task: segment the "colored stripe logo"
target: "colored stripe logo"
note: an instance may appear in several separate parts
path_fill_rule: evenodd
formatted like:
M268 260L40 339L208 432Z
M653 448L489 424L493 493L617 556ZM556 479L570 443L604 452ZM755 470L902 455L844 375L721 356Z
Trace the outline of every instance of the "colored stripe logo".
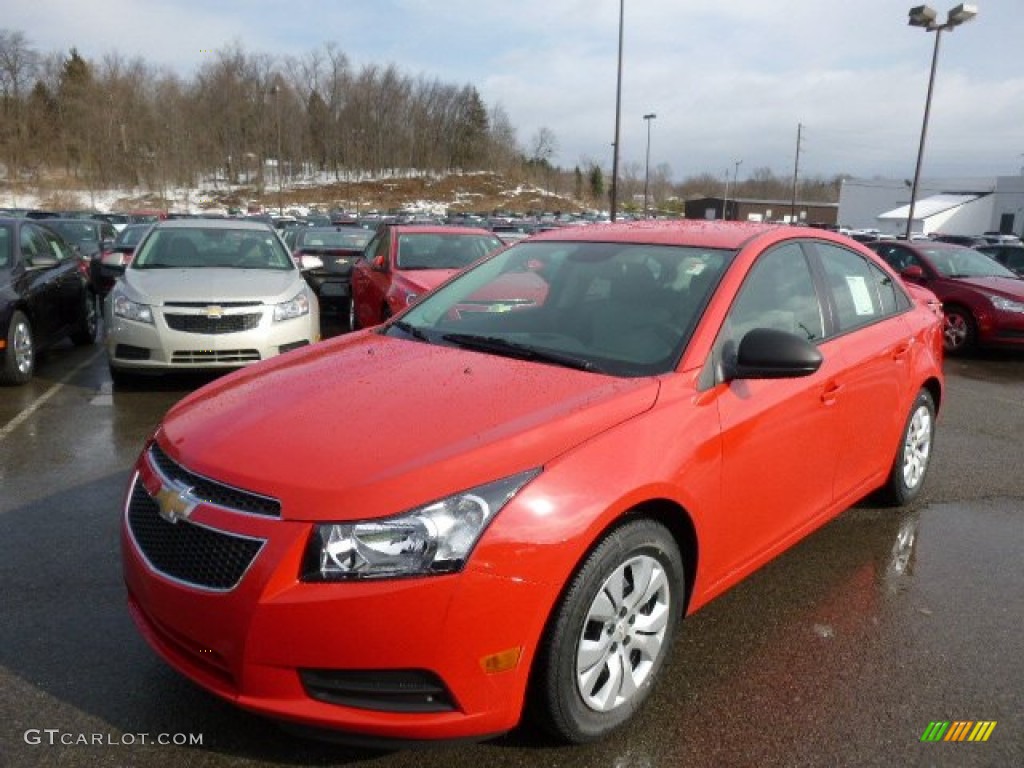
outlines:
M974 742L981 742L988 741L997 723L996 721L932 721L928 726L920 738L920 742L936 742L940 741L957 742L969 741Z

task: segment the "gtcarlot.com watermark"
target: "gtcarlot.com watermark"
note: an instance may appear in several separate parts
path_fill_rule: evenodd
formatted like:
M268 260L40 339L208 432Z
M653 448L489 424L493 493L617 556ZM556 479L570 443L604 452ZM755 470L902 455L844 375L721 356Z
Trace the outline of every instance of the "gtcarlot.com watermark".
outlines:
M125 746L155 745L174 746L203 746L203 734L187 733L91 733L64 731L60 729L27 729L22 736L26 744L33 746Z

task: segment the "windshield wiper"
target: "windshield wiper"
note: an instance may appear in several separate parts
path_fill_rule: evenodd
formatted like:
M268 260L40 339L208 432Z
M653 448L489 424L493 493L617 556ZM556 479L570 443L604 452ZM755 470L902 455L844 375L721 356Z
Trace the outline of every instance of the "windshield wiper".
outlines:
M397 328L409 336L418 340L426 342L431 342L430 338L418 327L401 320L396 320L391 323L389 327L393 327Z
M537 348L498 337L456 333L448 333L440 338L461 347L521 359L549 363L590 372L601 372L601 368L589 360L551 350Z

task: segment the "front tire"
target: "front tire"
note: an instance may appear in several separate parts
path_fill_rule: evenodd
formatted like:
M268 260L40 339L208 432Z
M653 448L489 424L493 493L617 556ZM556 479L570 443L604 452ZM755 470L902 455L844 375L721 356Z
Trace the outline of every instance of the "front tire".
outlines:
M893 505L902 506L910 503L920 494L931 459L936 409L932 396L927 390L921 389L911 408L901 438L900 445L893 463L888 480L882 491L883 500Z
M953 306L946 308L944 314L943 331L944 347L946 352L953 355L965 353L973 348L977 341L977 328L973 317L970 312L962 308Z
M356 303L353 295L349 300L348 317L348 330L353 331L358 330L359 327L356 308Z
M31 324L26 315L17 309L12 315L6 334L6 347L0 367L0 384L9 385L24 384L30 380L35 370L36 354Z
M650 520L637 520L610 532L594 549L571 582L556 611L540 648L534 677L534 714L540 725L561 742L582 743L599 738L628 721L647 698L670 650L682 609L685 580L682 558L673 537L662 525Z

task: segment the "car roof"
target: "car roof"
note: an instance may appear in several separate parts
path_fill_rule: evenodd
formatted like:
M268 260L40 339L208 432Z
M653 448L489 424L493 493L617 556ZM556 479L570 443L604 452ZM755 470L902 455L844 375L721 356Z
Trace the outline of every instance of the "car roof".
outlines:
M454 225L394 225L387 225L395 234L450 234L463 235L467 234L478 235L483 235L495 237L494 233L487 229L471 227L465 227Z
M269 223L244 219L222 219L188 218L186 219L172 219L157 221L152 224L154 230L197 229L247 230L258 232L272 232L273 228Z
M531 237L528 241L589 241L691 246L709 248L738 249L755 237L769 233L786 233L787 229L795 236L807 237L811 232L832 238L835 234L803 227L790 227L783 225L748 222L680 219L676 220L640 221L565 227L543 232Z

